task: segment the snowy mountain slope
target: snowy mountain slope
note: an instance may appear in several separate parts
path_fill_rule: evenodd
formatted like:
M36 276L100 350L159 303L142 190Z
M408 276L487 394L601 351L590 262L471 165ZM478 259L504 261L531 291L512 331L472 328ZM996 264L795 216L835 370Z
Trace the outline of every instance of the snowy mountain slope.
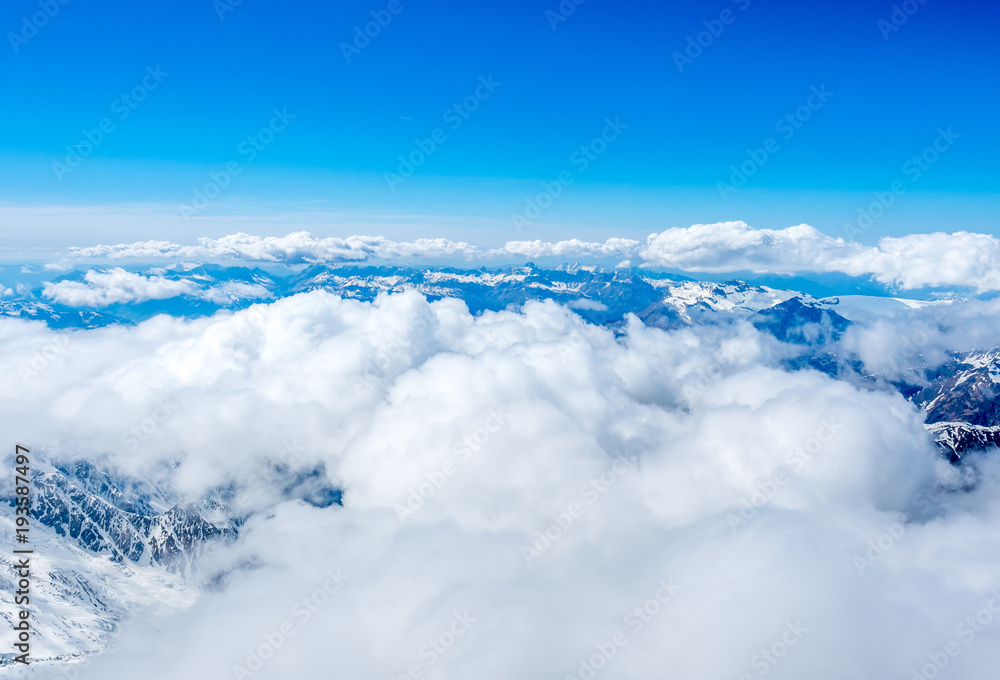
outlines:
M881 297L862 295L841 295L843 296L821 298L816 301L820 305L827 306L839 314L856 322L868 322L881 318L889 318L904 314L911 310L937 305L951 305L953 300L921 300L893 297Z
M128 479L86 462L52 466L38 460L32 479L32 518L82 548L98 554L106 554L114 561L135 563L142 566L159 565L176 572L186 573L203 547L212 541L236 538L240 520L227 518L219 510L218 503L210 500L179 502L165 492L139 480ZM13 506L12 490L6 485L0 495L0 502L9 507ZM169 508L159 513L154 507Z
M52 465L36 454L32 462L30 546L31 554L31 593L34 624L32 660L40 663L78 659L105 648L122 622L132 615L152 616L193 603L198 588L188 579L200 555L216 541L235 538L239 523L214 510L208 501L179 503L166 488L121 476L108 469L85 462ZM0 553L0 615L10 623L16 614L13 583L7 579L13 573L13 554ZM0 541L14 546L14 507L12 481L5 475L0 486ZM0 666L12 663L13 654L0 654Z
M105 649L121 625L132 616L148 619L194 604L198 591L178 575L161 568L118 562L79 546L45 525L35 524L31 530L31 556L32 668L58 662L74 661ZM6 550L0 553L0 617L12 625L20 607L14 603L14 583L9 580L14 564L13 556ZM0 539L6 547L14 544L14 517L6 508L0 514ZM9 648L0 650L0 666L6 674L18 667Z
M702 311L723 312L746 317L783 302L800 294L790 291L752 285L739 281L731 281L721 284L691 281L678 283L664 282L660 284L665 292L663 303L671 306L678 311L682 319L692 322L692 316Z
M66 306L28 300L0 300L0 317L16 318L33 321L40 321L52 328L94 328L122 322L119 318L101 311L72 309Z

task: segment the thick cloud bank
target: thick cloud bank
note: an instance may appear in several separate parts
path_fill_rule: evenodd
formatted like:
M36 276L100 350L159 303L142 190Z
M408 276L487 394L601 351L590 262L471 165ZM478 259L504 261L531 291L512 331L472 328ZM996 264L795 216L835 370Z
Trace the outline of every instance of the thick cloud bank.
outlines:
M878 678L949 677L990 678L1000 657L1000 466L994 458L980 461L979 480L962 479L934 450L915 408L892 390L861 389L810 370L790 372L777 367L788 349L744 323L666 332L631 322L619 338L551 302L526 304L523 311L470 315L459 300L428 301L414 293L380 297L373 305L313 292L189 322L160 316L139 325L69 333L63 342L39 323L0 321L0 361L8 380L1 405L4 430L55 455L101 459L144 479L163 480L191 499L233 485L233 510L251 514L239 541L202 563L205 591L195 605L170 617L128 623L116 647L79 668L81 678L581 678ZM344 491L343 507L318 508L282 494L286 479L317 468ZM59 346L39 372L21 380L17 368L52 342ZM127 446L130 428L160 413L138 447ZM877 328L852 340L877 360ZM907 334L902 321L881 334ZM61 677L40 669L34 677Z
M874 248L830 236L806 224L780 229L755 229L742 221L673 228L649 236L644 244L631 239L610 238L603 242L589 242L573 239L555 242L536 241L510 241L500 247L485 250L469 244L441 239L421 239L411 242L394 242L380 236L353 236L345 238L317 238L304 231L281 237L259 237L241 233L216 239L201 238L199 246L183 246L172 242L150 241L69 249L78 258L194 258L226 258L257 262L278 262L288 264L354 262L372 260L442 258L494 262L520 258L565 258L583 261L609 258L636 259L645 266L714 273L749 271L776 274L839 272L853 276L866 276L900 289L931 287L966 287L981 291L1000 290L1000 242L994 236L966 232L921 234L882 238Z
M42 295L57 302L73 306L89 306L100 307L123 302L141 302L154 299L165 299L194 292L194 287L190 282L169 280L161 276L145 276L116 268L106 272L89 271L85 274L84 281L64 281L56 283L45 283Z
M806 224L778 230L755 229L741 221L671 229L650 236L638 253L648 265L668 267L702 272L751 271L765 273L838 272L856 276L870 275L880 282L907 289L929 286L965 286L984 291L1000 289L1000 242L993 236L966 232L921 234L882 238L874 248L828 236Z

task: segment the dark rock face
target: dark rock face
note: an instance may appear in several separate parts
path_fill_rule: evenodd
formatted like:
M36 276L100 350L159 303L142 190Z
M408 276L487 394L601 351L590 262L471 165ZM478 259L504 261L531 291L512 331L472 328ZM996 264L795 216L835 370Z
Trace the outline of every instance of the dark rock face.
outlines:
M912 397L913 401L927 411L926 423L939 445L953 459L960 458L965 452L1000 447L1000 350L985 352L973 352L957 356L955 360L938 369L930 378L930 384Z
M952 462L958 462L966 452L996 448L1000 448L1000 427L984 427L955 422L941 422L929 426L928 428L938 445Z
M957 361L944 367L923 396L928 414L927 422L931 424L940 422L959 421L972 425L993 427L1000 425L1000 352L994 351L985 353L972 353L959 357Z

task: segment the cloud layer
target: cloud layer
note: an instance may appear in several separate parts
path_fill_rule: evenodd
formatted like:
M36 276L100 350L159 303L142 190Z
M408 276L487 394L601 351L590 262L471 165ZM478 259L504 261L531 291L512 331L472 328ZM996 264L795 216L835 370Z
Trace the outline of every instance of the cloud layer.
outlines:
M130 302L141 302L157 299L164 299L192 293L197 289L191 282L171 280L160 276L145 276L127 271L121 268L115 268L108 271L97 271L93 270L86 272L83 282L76 281L46 282L43 288L43 295L57 302L72 306L102 307L117 303Z
M221 485L238 488L234 509L251 514L240 541L205 564L205 578L229 571L224 583L181 614L127 625L116 649L93 660L79 677L326 678L333 671L360 677L410 677L648 678L652 672L695 678L779 678L908 677L953 640L962 653L949 658L951 677L985 677L1000 660L1000 618L968 634L960 625L992 606L1000 565L1000 467L996 458L983 461L975 492L957 493L965 481L937 456L914 407L892 391L861 389L813 371L783 371L781 347L746 323L663 332L632 320L619 338L551 302L473 317L459 300L428 301L414 293L381 297L372 305L317 291L195 321L159 317L137 325L71 333L42 370L0 400L3 427L53 455L95 457L196 498ZM0 369L17 382L17 367L58 338L41 324L5 319L0 322ZM344 490L344 506L321 509L281 497L282 475L318 469ZM934 336L935 346L998 338L993 307L964 309L967 334ZM123 435L157 406L168 399L172 412L134 453L120 454ZM877 359L876 340L896 346L911 329L902 319L856 338ZM291 470L279 474L274 464L293 441Z
M170 258L203 259L227 258L258 262L279 262L288 264L348 262L378 259L421 257L467 257L479 251L467 243L438 239L421 239L411 242L394 242L380 236L353 236L346 238L317 238L306 232L295 232L282 237L261 237L238 233L217 239L201 238L198 246L185 246L165 241L148 241L129 244L105 245L70 249L74 256L85 258Z
M427 259L473 261L492 263L547 258L581 261L614 259L637 260L640 265L692 272L718 273L747 271L776 274L837 273L870 278L902 290L931 286L966 287L981 291L1000 290L1000 242L993 236L966 232L918 234L895 238L885 237L872 247L828 236L806 224L776 230L755 228L738 221L669 229L649 236L645 243L615 237L599 243L574 239L562 241L510 241L500 247L483 250L468 243L439 239L420 239L410 242L394 242L380 236L353 236L345 238L317 238L304 231L281 237L261 237L240 233L216 239L201 238L198 246L184 246L163 240L69 249L74 258L195 259L224 259L291 264Z
M966 232L921 234L882 238L874 248L828 236L808 225L800 225L779 230L755 229L741 221L671 229L650 235L639 253L648 266L659 266L697 272L751 271L761 273L789 274L815 272L837 272L855 276L870 276L881 282L903 289L912 289L927 286L963 286L983 291L1000 289L1000 242L993 236Z
M270 298L274 295L261 285L230 281L203 289L190 280L173 280L157 274L145 275L134 273L117 267L106 271L91 270L85 273L83 281L72 281L44 282L42 293L43 297L67 306L99 308L122 303L140 303L152 300L162 300L185 295L198 297L220 305L225 305L236 299L248 299L253 300Z

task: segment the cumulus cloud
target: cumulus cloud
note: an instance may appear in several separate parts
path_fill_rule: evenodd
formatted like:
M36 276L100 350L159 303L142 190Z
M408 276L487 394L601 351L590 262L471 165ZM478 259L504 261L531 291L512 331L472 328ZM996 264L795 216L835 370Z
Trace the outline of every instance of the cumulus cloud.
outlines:
M145 276L127 271L121 268L115 268L108 271L91 270L85 274L83 282L75 281L45 282L43 290L43 296L56 302L77 307L103 307L117 303L140 302L156 299L164 299L192 293L196 290L196 286L188 281L171 280L161 276Z
M881 239L877 248L868 249L835 265L838 270L853 275L872 274L880 281L909 289L927 286L958 286L969 287L983 291L1000 289L1000 241L990 235L960 231L951 234L941 233L907 235L903 237Z
M815 270L826 262L836 253L842 253L847 249L860 250L860 246L853 246L842 239L828 237L813 227L804 224L779 230L755 229L744 222L736 221L713 224L700 224L685 228L671 228L657 234L651 234L639 252L648 265L704 272L751 271L765 273L788 273Z
M634 254L639 242L631 239L611 238L604 242L587 242L575 239L553 242L545 242L540 240L528 241L510 241L493 253L499 255L521 255L531 259L544 257L583 258L626 257Z
M150 240L128 244L106 245L99 245L87 247L69 247L70 252L77 257L86 258L109 258L113 259L128 258L171 258L183 256L183 253L192 251L193 247L185 247L175 243L167 241Z
M155 271L148 275L130 272L120 268L114 268L106 271L92 270L86 272L83 281L44 282L42 293L43 297L71 307L104 307L115 304L145 302L151 300L161 300L185 295L201 298L219 305L226 305L238 300L256 300L274 298L273 293L260 284L253 284L237 281L227 281L205 288L199 287L195 281L170 279L162 275L162 270Z
M993 236L966 232L921 234L882 238L876 247L868 247L839 238L833 238L808 225L800 225L777 230L753 228L742 221L668 229L650 236L638 252L648 266L658 266L697 272L720 272L747 271L782 274L813 272L839 272L854 276L870 276L883 283L903 289L911 289L929 286L962 286L984 291L1000 289L1000 242Z
M951 660L953 677L986 677L1000 660L1000 619L963 638L955 628L990 605L1000 561L1000 464L985 459L976 492L960 492L954 469L937 457L917 410L896 393L855 387L814 371L785 371L775 341L746 323L665 332L631 321L616 335L551 302L528 303L523 310L472 315L459 300L428 301L412 291L363 303L316 291L194 321L160 317L134 326L77 332L17 396L0 395L3 428L52 455L104 457L121 447L122 434L167 398L172 415L133 453L108 458L128 473L162 478L184 496L197 497L219 486L236 488L235 509L250 516L239 541L204 563L205 577L229 574L183 613L126 625L115 649L92 660L79 677L327 677L332 669L361 677L401 677L414 669L425 677L605 677L646 679L654 671L688 678L780 678L907 677L954 638L962 652ZM343 507L316 508L281 496L273 462L288 440L301 449L289 473L319 469L344 491ZM57 334L36 323L0 319L0 370L11 372ZM991 310L969 309L975 320Z

